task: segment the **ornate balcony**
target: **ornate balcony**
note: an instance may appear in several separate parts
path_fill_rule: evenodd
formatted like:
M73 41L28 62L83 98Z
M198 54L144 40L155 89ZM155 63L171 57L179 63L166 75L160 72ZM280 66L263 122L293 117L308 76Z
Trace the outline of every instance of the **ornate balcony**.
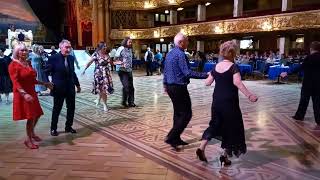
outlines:
M180 4L192 0L112 0L110 8L113 10L140 10L153 9L168 6L176 5L180 5Z
M311 11L297 12L263 16L243 18L214 21L197 23L177 25L160 27L155 28L141 29L112 29L111 34L111 39L122 39L125 37L129 36L134 39L148 39L168 37L173 37L177 32L182 32L189 36L210 35L224 34L245 33L256 32L279 31L302 29L320 28L320 10L313 10Z

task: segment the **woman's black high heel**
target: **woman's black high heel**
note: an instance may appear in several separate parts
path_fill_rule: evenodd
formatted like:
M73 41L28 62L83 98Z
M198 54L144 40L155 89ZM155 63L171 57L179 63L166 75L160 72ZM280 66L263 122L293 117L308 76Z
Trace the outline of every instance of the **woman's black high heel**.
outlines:
M221 155L219 159L220 159L221 167L224 162L224 166L228 166L231 165L232 162L229 160L228 159L226 156Z
M197 149L196 154L198 158L200 161L204 161L204 162L208 163L208 162L205 155L204 151L200 149Z

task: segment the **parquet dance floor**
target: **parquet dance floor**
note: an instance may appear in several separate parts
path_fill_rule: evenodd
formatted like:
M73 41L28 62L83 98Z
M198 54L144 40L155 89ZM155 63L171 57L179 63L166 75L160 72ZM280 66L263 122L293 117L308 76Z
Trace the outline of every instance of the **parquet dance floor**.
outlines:
M313 180L320 179L320 131L313 130L314 122L313 112L310 107L304 122L294 122L290 117L294 114L299 100L300 84L290 84L274 85L267 81L245 81L246 85L260 97L259 101L254 104L249 102L244 96L240 95L240 101L245 125L248 150L247 154L238 159L232 159L233 163L230 167L220 167L218 159L221 153L219 141L212 141L206 151L209 163L205 164L196 159L195 151L199 144L199 140L211 117L210 111L212 99L213 87L205 87L202 80L192 80L189 89L192 99L193 117L182 138L191 144L179 152L173 151L164 141L165 136L172 126L172 105L170 99L162 92L162 76L143 76L142 72L135 72L134 79L136 103L139 107L126 109L120 107L121 97L121 85L117 74L113 75L115 93L108 98L109 113L103 112L102 107L97 108L93 101L96 97L90 93L92 75L89 71L85 76L79 76L83 92L77 95L76 103L75 126L80 132L76 135L66 135L62 133L57 137L50 137L49 128L52 105L52 97L43 95L40 99L45 114L40 120L37 130L44 139L39 150L27 150L22 143L25 135L25 122L11 122L11 105L0 104L0 179L146 179L150 180L159 179L242 179L246 180L265 179L279 180L292 179L302 180L307 179ZM63 108L58 128L63 131L66 109Z

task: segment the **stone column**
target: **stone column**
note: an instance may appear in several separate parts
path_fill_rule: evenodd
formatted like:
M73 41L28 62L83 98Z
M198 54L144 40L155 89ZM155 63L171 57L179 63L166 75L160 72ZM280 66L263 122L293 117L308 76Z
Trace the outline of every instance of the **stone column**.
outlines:
M292 9L292 0L282 0L282 11L287 11Z
M280 55L283 54L288 55L290 47L290 39L286 37L280 37L278 41L279 42L278 47L279 47L279 51ZM292 0L282 0L282 11L287 11L291 9L292 9Z
M177 11L173 10L170 10L170 24L177 24Z
M197 10L197 21L205 21L206 19L206 6L201 4L199 4Z
M96 46L98 42L98 0L92 0L92 7L93 5L92 12L92 18L93 22L92 31L92 40L93 46Z
M98 42L106 40L105 39L105 22L104 18L105 19L104 9L105 3L104 5L104 0L98 0Z
M105 0L105 40L108 45L110 44L110 37L111 29L110 31L111 26L110 15L111 15L109 6L110 0Z
M234 4L233 17L237 17L242 16L243 12L243 0L234 0Z
M204 41L197 41L197 51L204 52Z
M77 23L77 27L78 31L77 29L78 43L76 43L80 46L83 46L82 41L82 30L80 16L80 5L81 1L80 0L76 0L76 9Z
M279 42L278 47L279 47L279 51L280 55L283 54L287 55L289 54L290 44L290 39L286 37L280 37L278 41Z

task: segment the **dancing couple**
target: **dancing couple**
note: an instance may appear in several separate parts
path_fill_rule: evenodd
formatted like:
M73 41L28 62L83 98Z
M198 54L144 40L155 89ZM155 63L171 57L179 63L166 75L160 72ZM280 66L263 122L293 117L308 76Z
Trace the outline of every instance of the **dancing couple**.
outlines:
M192 116L191 102L187 87L190 78L206 79L205 83L208 87L216 80L213 96L212 109L212 117L208 127L203 134L200 147L197 149L196 154L201 161L208 162L205 153L205 149L209 141L213 138L221 140L221 147L225 152L220 157L220 162L226 166L231 165L231 161L227 158L234 155L238 157L242 154L246 153L246 147L243 121L239 103L238 89L252 102L256 102L259 98L250 92L241 81L241 76L238 67L235 65L234 60L238 46L234 41L228 41L222 44L220 48L220 55L224 58L223 61L219 62L213 70L207 74L203 73L194 72L190 70L189 62L184 52L188 45L188 38L180 32L174 37L175 48L168 53L166 60L164 71L164 89L167 93L172 101L174 110L173 121L173 127L170 131L165 142L171 145L174 149L179 150L178 146L189 144L183 141L180 136L190 121Z

